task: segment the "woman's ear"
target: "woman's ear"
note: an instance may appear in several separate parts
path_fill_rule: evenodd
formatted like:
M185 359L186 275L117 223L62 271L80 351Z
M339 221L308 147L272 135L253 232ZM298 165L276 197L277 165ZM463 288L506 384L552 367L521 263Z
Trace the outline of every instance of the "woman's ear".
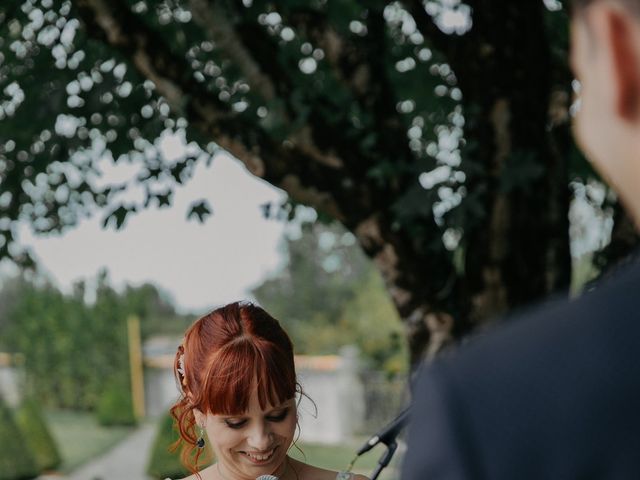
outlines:
M199 409L195 408L194 407L193 411L196 423L196 425L202 426L206 424L206 417Z

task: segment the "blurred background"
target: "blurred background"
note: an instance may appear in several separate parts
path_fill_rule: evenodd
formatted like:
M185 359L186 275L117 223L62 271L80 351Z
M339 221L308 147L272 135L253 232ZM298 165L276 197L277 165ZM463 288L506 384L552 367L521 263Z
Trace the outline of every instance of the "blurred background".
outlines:
M291 453L323 467L343 469L366 438L388 422L409 403L411 370L501 322L507 313L553 294L578 295L630 255L639 239L617 199L576 148L570 130L580 88L567 67L569 20L565 1L405 0L401 1L301 0L3 0L0 8L0 480L53 477L81 480L181 478L185 473L167 447L177 438L166 410L178 393L171 372L172 358L185 327L210 308L239 299L255 300L280 320L293 339L300 379L315 404L302 400L300 448ZM382 451L380 447L356 461L355 470L369 475ZM403 444L381 478L398 479Z
M294 457L343 470L367 436L396 416L408 401L408 358L402 324L385 289L382 278L350 232L337 223L319 223L315 210L300 205L292 219L264 217L264 205L284 199L286 194L250 176L238 161L220 153L209 167L177 193L173 209L143 211L131 219L126 228L116 231L101 229L98 218L87 218L61 235L33 235L27 222L20 225L22 244L30 249L38 268L22 269L7 261L3 266L0 294L0 390L8 419L13 417L14 431L7 430L7 442L19 429L22 441L10 457L29 471L46 477L107 478L142 478L178 478L188 473L167 449L177 438L167 411L179 394L173 374L174 355L185 329L202 313L227 302L245 298L260 304L282 322L295 344L298 375L309 399L301 399L300 450L292 449ZM209 199L222 211L204 223L194 222L177 213L181 198L208 194ZM358 471L367 472L373 469L379 454L377 449L355 465ZM185 148L178 138L162 146L165 156L177 155ZM114 180L125 174L114 168L103 175Z
M6 267L0 292L2 344L0 385L3 399L19 418L36 421L51 434L32 440L50 449L40 468L70 473L130 436L137 425L168 421L167 410L178 394L172 370L175 351L188 324L212 307L238 299L257 301L281 320L295 344L299 377L315 406L306 400L301 405L301 451L310 449L320 462L346 467L358 439L364 441L368 424L378 427L395 416L406 403L407 354L400 321L386 293L381 277L359 248L353 235L337 224L318 223L314 211L301 207L295 220L264 219L260 206L283 194L249 177L235 161L222 155L212 168L213 200L230 215L217 215L196 229L184 218L145 211L131 220L130 227L117 232L103 231L90 219L61 236L25 236L39 268L35 272ZM157 448L155 463L167 462L165 448L177 438L169 425ZM183 473L173 456L167 471L154 465L148 465L157 478ZM184 190L191 195L198 186L195 182ZM20 456L31 467L22 444ZM24 431L25 445L35 433ZM20 413L26 406L39 412ZM104 478L118 478L115 472Z

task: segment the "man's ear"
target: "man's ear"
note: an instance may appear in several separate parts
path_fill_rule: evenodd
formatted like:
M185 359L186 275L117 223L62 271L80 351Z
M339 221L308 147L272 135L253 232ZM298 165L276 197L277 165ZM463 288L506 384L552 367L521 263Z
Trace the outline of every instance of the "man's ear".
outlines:
M605 14L605 29L611 53L611 67L613 68L612 77L615 83L614 87L615 91L616 111L624 120L633 121L640 119L640 38L638 34L640 28L636 18L621 8L608 8Z

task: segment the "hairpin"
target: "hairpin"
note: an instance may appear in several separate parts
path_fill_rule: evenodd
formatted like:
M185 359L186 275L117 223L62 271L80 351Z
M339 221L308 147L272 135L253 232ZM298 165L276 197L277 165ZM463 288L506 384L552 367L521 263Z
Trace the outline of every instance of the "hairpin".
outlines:
M180 353L178 357L178 366L176 369L179 374L180 378L181 387L184 393L187 386L186 373L184 362L184 348L181 344L179 348Z

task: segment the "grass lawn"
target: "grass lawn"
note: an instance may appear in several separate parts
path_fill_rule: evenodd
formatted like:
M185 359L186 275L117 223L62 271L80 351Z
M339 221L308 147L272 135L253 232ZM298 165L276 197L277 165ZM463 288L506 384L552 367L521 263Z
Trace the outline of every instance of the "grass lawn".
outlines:
M104 427L98 424L93 414L84 412L62 411L47 411L45 415L52 434L56 440L63 460L60 470L65 473L70 472L87 461L101 455L125 437L133 430L129 427Z
M292 457L320 467L339 471L346 468L355 455L355 453L366 439L362 439L362 442L356 443L352 445L339 445L301 444L300 447L304 455L294 447L289 452ZM384 451L384 446L377 446L372 450L364 454L356 461L353 472L370 476L376 467L379 459L382 455ZM391 463L386 467L378 478L381 480L395 480L399 478L400 453L396 451Z

